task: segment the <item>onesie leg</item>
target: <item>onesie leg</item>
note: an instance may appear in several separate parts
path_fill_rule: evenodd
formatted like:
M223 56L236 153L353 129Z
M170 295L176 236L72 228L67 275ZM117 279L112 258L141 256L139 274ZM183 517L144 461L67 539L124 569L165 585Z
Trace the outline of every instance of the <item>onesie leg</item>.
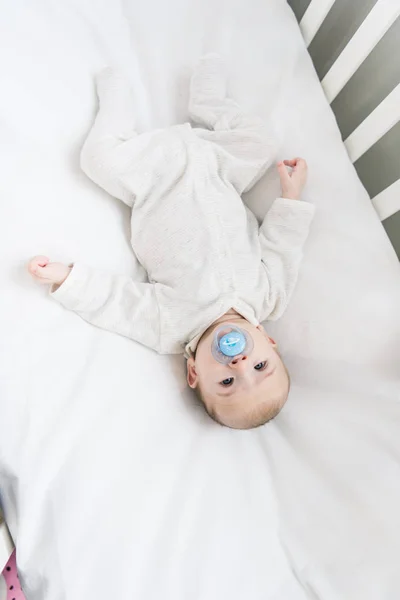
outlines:
M223 58L216 54L209 54L201 58L193 73L191 80L190 92L189 111L190 116L193 121L210 129L214 129L221 115L225 113L227 109L227 105L230 101L226 99L227 83L227 73L226 64Z
M118 150L124 143L137 135L134 128L135 124L134 104L130 87L123 75L107 67L97 75L96 80L97 91L99 99L99 109L93 126L83 146L81 153L81 168L94 182L114 196L132 206L132 200L118 180L117 172L118 168Z
M197 136L219 145L225 152L226 164L231 174L232 182L240 193L251 188L273 162L275 151L271 133L266 123L260 118L248 115L232 100L226 97L227 80L225 63L222 58L216 55L207 55L201 60L192 77L190 95L189 112L192 119L196 122L212 130L196 129Z

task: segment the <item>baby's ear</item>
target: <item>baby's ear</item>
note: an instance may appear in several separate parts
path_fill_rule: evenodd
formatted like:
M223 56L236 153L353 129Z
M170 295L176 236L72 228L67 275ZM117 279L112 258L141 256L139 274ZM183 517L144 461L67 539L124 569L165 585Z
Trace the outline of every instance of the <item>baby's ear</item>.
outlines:
M187 381L189 386L193 389L197 388L198 382L198 377L195 366L195 362L192 356L187 361Z
M257 327L269 341L274 348L278 347L277 346L277 344L273 338L269 337L264 328L262 325L258 325Z

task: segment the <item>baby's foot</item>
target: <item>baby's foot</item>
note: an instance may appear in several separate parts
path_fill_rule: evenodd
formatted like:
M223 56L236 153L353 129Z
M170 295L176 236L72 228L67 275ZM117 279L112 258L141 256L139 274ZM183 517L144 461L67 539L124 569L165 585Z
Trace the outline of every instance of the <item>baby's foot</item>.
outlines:
M125 95L130 92L129 85L123 74L119 71L111 67L106 67L97 72L95 78L98 95L101 103L109 103L114 101L117 96Z
M134 97L129 82L123 73L110 67L106 67L96 74L96 85L101 111L106 111L108 120L113 120L113 128L119 127L121 130L121 135L125 140L135 135L135 118Z
M227 69L225 60L219 55L214 53L210 53L202 57L195 69L191 80L190 103L195 104L200 101L209 100L225 100L227 89Z
M32 258L28 265L28 270L35 280L42 284L46 284L60 286L66 279L71 272L71 268L61 263L52 263L46 256L37 256Z
M100 108L104 110L110 111L114 119L117 114L121 122L125 124L129 122L129 126L134 132L135 124L135 112L133 92L129 82L123 72L111 67L106 67L96 74L96 88L100 103Z

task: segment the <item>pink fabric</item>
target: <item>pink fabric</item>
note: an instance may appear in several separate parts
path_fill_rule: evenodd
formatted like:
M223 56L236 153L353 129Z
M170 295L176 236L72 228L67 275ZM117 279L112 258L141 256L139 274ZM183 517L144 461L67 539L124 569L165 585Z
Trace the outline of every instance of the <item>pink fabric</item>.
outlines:
M26 600L21 588L19 581L17 570L16 561L16 551L14 550L9 559L4 569L2 574L5 580L7 588L7 600Z

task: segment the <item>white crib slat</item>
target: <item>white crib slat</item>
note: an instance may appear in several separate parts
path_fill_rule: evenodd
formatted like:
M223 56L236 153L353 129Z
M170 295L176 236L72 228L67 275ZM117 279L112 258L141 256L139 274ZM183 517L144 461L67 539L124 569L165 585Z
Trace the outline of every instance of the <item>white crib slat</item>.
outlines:
M325 18L335 1L336 0L311 0L311 1L300 23L300 28L307 46L310 44L315 35Z
M332 102L343 87L400 14L400 0L378 0L355 34L351 39L322 81L323 87L329 102ZM395 61L398 57L393 57Z
M345 144L352 162L354 162L371 147L371 146L400 120L400 85L399 83L386 98L368 116L348 137L345 141Z
M399 179L372 199L372 202L378 214L381 221L391 216L400 210L400 179Z

